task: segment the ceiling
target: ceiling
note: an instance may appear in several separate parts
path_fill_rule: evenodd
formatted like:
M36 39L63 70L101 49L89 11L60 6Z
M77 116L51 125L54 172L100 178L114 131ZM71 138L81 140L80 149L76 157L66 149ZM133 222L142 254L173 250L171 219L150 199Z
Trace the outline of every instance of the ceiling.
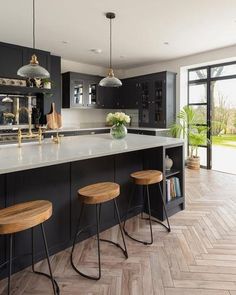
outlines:
M176 58L236 44L236 0L230 0L144 0L36 0L36 48L47 50L66 59L94 65L107 66L109 53L109 23L104 14L109 11L115 12L117 16L113 23L113 45L114 67L124 69ZM32 0L1 0L0 21L0 41L10 43L32 47ZM89 50L93 48L102 48L102 54L94 54ZM69 42L64 45L63 41Z

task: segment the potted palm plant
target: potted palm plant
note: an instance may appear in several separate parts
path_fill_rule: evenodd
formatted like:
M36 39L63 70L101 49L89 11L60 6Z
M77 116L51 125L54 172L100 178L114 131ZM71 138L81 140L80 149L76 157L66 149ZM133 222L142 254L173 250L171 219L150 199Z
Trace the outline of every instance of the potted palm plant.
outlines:
M199 118L193 108L186 105L180 112L177 116L178 122L172 125L170 131L173 136L182 138L186 140L188 139L189 147L189 156L187 160L187 167L191 169L200 170L200 158L198 153L199 146L204 145L208 142L207 136L208 126L202 126L201 118Z

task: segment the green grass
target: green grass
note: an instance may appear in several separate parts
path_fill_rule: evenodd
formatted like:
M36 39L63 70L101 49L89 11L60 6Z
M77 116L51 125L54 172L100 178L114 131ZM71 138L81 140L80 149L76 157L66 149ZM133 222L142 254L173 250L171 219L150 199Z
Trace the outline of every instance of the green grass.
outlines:
M227 135L214 136L212 137L212 141L213 145L218 145L223 146L232 147L236 148L236 134L225 134Z

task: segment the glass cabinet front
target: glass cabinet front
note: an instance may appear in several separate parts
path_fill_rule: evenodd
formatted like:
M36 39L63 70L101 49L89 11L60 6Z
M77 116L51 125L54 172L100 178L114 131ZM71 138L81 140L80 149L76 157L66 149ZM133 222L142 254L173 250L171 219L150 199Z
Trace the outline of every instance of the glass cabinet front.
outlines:
M97 84L95 83L89 83L89 99L88 104L91 105L96 105L97 103Z
M73 103L76 105L83 105L84 101L83 103L83 94L84 96L83 89L83 82L79 81L74 81L74 88Z

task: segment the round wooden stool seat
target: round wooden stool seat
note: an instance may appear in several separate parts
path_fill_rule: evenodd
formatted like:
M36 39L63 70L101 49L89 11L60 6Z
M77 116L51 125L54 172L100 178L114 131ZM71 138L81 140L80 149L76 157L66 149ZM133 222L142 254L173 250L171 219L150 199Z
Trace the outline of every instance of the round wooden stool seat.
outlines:
M163 175L161 171L155 170L141 170L143 171L138 171L133 173L130 175L133 180L135 184L140 185L146 185L158 183L162 181L163 177Z
M89 185L78 190L78 195L81 201L86 204L97 204L105 202L113 199L119 196L120 192L120 187L118 184L111 182L101 182L103 183L98 183L90 185Z
M52 213L52 203L48 201L44 200L39 200L17 204L0 210L0 234L10 234L25 230L33 227L42 223L51 217Z

